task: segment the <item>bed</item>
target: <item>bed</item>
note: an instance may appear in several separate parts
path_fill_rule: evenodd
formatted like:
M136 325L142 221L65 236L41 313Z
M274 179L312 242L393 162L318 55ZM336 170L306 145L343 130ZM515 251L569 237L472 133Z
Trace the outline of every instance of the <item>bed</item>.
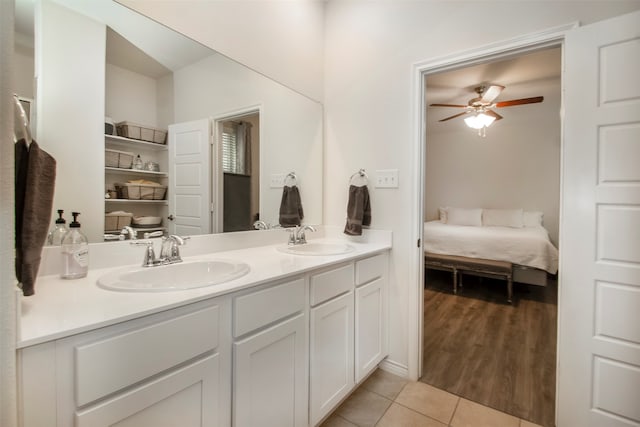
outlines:
M547 284L548 274L556 274L558 267L558 251L551 242L547 231L541 224L541 218L528 223L523 222L523 211L509 212L509 218L504 212L476 209L470 216L468 209L465 218L451 217L451 207L448 218L441 212L441 220L424 222L424 237L425 267L449 270L454 272L454 293L457 288L457 274L466 273L502 277L509 282L509 299L511 299L511 281L543 286Z

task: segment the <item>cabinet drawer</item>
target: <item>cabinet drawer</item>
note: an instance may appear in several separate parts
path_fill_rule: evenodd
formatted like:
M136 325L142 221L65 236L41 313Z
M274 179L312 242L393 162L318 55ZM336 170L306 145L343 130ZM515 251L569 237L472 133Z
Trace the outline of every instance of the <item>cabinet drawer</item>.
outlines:
M219 307L215 305L154 324L107 337L75 347L76 406L82 406L104 396L124 388L193 358L217 347L219 340Z
M321 273L311 276L310 281L311 306L315 306L334 297L349 291L353 288L354 272L354 268L353 263L342 267Z
M356 272L355 274L356 286L362 285L382 276L384 273L387 260L387 254L380 254L366 259L360 260L356 262Z
M262 290L234 298L234 337L238 337L256 329L262 327L300 311L304 310L305 300L305 292L304 279L301 278L296 280L264 289Z
M219 380L219 355L215 354L164 375L152 381L145 383L126 393L121 394L81 411L76 412L75 426L80 427L139 426L216 426L218 409L216 403L218 399L216 385Z

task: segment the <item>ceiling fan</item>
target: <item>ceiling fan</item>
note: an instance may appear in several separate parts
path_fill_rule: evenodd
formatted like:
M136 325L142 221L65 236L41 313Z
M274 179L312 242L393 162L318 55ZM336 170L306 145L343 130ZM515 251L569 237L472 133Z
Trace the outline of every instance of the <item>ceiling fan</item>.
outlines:
M493 111L492 108L501 108L542 102L544 98L541 96L504 101L494 102L505 86L495 85L486 86L482 85L475 88L474 90L478 96L469 100L468 105L434 103L429 105L432 107L443 107L464 108L465 111L440 120L441 123L461 116L468 115L465 119L465 123L471 128L478 129L481 136L485 136L484 130L495 121L503 118L501 115Z

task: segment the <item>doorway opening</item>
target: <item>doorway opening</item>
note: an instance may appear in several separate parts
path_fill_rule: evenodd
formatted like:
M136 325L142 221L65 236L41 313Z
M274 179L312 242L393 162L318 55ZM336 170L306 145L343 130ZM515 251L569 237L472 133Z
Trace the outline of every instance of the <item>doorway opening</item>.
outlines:
M422 113L422 190L423 252L427 257L435 255L436 261L422 256L421 281L424 287L421 324L420 380L443 390L541 425L554 425L555 413L557 318L557 250L554 263L527 267L528 260L494 252L496 248L477 248L487 242L474 240L480 230L512 233L534 227L539 218L540 232L549 236L549 243L557 249L559 231L561 129L561 44L557 41L550 45L455 62L422 73ZM479 133L463 120L479 113L469 107L478 99L477 87L489 88L496 85L499 93L486 109L498 119ZM488 208L493 215L513 214L521 223L488 224L482 215ZM538 98L545 98L540 104L516 103L495 111L501 101ZM503 272L495 275L490 265L469 266L478 259L499 263L494 268ZM472 224L457 223L460 214L474 216ZM440 237L451 243L453 236L459 240L449 248L442 247ZM447 209L452 209L457 218L447 224ZM507 286L513 279L513 299L508 295ZM442 263L440 255L455 257ZM465 233L443 236L441 232ZM457 245L463 248L459 253L452 247ZM534 254L523 248L526 257ZM446 107L429 107L433 103Z
M244 231L253 229L254 222L260 219L260 113L258 109L215 119L215 125L217 141L217 151L214 155L217 173L217 179L218 185L213 187L216 192L214 196L218 210L222 214L217 216L216 228L218 232Z

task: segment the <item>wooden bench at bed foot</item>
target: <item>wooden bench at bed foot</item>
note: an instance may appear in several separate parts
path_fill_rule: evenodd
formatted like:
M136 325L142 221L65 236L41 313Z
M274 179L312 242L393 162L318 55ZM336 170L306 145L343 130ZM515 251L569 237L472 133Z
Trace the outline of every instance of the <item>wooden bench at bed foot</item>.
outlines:
M512 263L509 262L467 257L429 253L425 253L425 267L439 270L452 271L453 275L453 291L456 295L458 286L458 276L460 276L460 287L462 284L462 274L465 273L483 277L503 279L507 281L507 286L508 302L512 303L513 286Z

